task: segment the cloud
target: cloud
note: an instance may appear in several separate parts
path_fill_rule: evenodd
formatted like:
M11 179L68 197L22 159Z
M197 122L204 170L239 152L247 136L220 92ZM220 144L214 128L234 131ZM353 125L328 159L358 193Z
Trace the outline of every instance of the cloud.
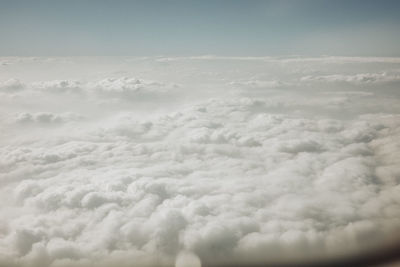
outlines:
M250 80L248 81L242 81L230 82L229 85L240 87L253 88L276 88L281 87L285 84L283 82L275 80L268 81L262 80Z
M337 90L290 89L274 92L261 90L256 98L250 91L253 84L241 83L241 95L226 93L230 81L255 81L251 62L240 75L247 77L233 77L210 62L204 68L215 70L217 80L201 80L201 85L190 87L190 83L201 71L196 71L182 80L155 82L146 79L97 77L89 81L70 79L42 81L40 95L61 101L55 106L44 98L29 98L23 94L16 100L18 105L3 106L4 114L13 118L16 124L4 124L5 133L0 142L0 266L131 266L132 262L141 266L198 266L209 263L271 261L286 259L304 259L356 252L388 242L399 229L400 122L397 109L398 99L392 95L392 102L377 89L373 91L374 101L360 91L347 92L340 100L331 98L338 94ZM115 98L134 98L143 91L155 97L125 105L116 105L105 111L92 100ZM62 102L72 96L62 89L51 92L58 86L62 88L80 87L80 100L86 105L68 105ZM214 87L213 96L197 94L196 89ZM184 91L188 96L182 105L172 99ZM297 79L299 74L289 69L285 82ZM168 106L170 110L155 111L154 106ZM70 112L57 110L57 106L70 107ZM146 64L156 64L153 59L145 59ZM172 84L183 84L178 90L174 90Z
M235 253L254 253L260 250L259 259L263 257L262 248L267 245L279 255L288 249L293 250L293 255L307 247L306 253L310 253L322 243L328 245L339 241L328 241L347 229L349 222L355 223L351 231L364 231L362 236L385 231L378 222L385 218L387 225L395 226L384 213L378 210L388 203L379 203L378 199L387 194L386 190L376 192L374 150L365 145L385 137L384 133L378 133L373 125L353 123L337 128L326 127L328 122L316 120L306 121L299 117L281 116L266 125L270 129L254 128L255 120L260 120L260 112L248 112L256 103L242 100L231 102L207 102L201 105L208 111L189 108L185 113L149 122L131 123L132 132L122 131L114 126L103 133L106 144L96 142L96 132L81 145L68 143L38 149L31 146L29 153L17 154L18 161L9 162L8 174L11 175L29 162L33 163L34 179L27 181L17 175L14 180L21 181L15 192L15 198L26 207L38 211L9 225L19 233L14 241L21 256L28 255L35 244L43 244L51 263L60 258L74 260L87 257L100 250L107 259L113 250L135 249L149 257L158 251L171 261L181 249L192 251L202 259L235 257ZM367 204L377 201L376 214L363 214ZM59 225L53 222L55 213L71 222ZM368 229L356 226L359 221L372 222ZM196 121L213 121L216 126L206 127ZM362 237L351 242L362 247ZM164 136L159 132L166 128L170 134ZM87 247L87 253L80 253L82 247ZM74 235L74 243L66 240ZM330 125L341 124L331 120ZM320 223L324 228L315 228ZM244 138L252 141L240 142Z
M343 82L359 84L381 83L388 82L396 82L400 81L400 74L389 74L385 72L381 73L364 73L352 75L343 75L339 74L319 76L305 76L301 78L301 81L310 82Z
M12 78L0 84L0 91L8 94L19 93L20 99L24 100L29 97L40 97L45 99L43 100L54 99L51 101L59 101L61 104L70 100L77 101L78 98L92 102L103 103L116 103L134 101L145 101L149 102L161 98L173 97L180 85L172 83L164 83L155 81L139 79L131 77L121 77L119 78L109 78L90 81L81 81L73 79L54 80L30 82L21 82L20 80ZM19 92L25 89L23 92Z
M297 56L269 57L271 56L263 57L251 57L229 56L205 55L201 56L181 57L163 57L155 58L156 62L169 62L186 60L188 61L195 60L212 60L245 61L259 61L271 63L297 63L301 62L308 63L326 63L333 64L340 63L338 64L347 63L400 63L400 58L396 57L363 57L341 56L325 56L315 57Z
M77 114L71 113L55 114L47 112L39 112L37 113L22 113L18 114L15 121L18 123L23 124L40 124L44 125L55 124L59 124L67 122L82 120L83 116Z
M145 80L129 77L122 77L120 78L109 78L97 81L93 83L88 83L87 86L90 91L99 96L105 98L114 98L122 100L140 100L145 101L150 99L154 101L158 98L163 97L168 97L173 94L178 85L174 84L168 84L152 81Z
M32 83L32 87L36 89L42 90L51 93L80 93L82 90L82 85L83 84L78 81L70 80L51 80L53 81L36 82Z
M20 91L24 89L25 87L25 85L17 79L9 79L0 83L0 92L7 93L11 93Z

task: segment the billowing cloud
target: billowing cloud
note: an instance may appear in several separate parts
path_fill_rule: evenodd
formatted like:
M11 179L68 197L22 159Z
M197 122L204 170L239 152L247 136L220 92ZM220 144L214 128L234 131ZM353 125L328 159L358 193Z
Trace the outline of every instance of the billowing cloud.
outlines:
M81 89L82 85L83 84L78 81L72 80L54 80L50 81L38 82L33 82L31 86L35 89L43 90L49 93L77 93L81 92L82 88Z
M311 88L292 85L304 74L297 72L297 62L279 77L266 77L264 71L270 65L264 62L259 69L251 61L235 72L212 62L200 67L188 59L188 63L162 66L166 72L161 74L142 72L143 78L115 78L108 72L91 80L52 76L35 87L27 81L25 90L16 98L1 98L3 114L4 129L0 143L0 266L133 266L199 266L203 263L270 261L333 256L377 247L392 240L400 227L400 153L400 133L399 100L394 88L345 91L346 88ZM159 64L151 58L126 65L127 73L150 65L157 70ZM254 96L254 84L245 81L284 81L285 90L262 83ZM116 105L99 105L99 99L105 102L119 100ZM38 90L40 98L32 98L30 91ZM132 102L144 90L148 95ZM387 67L399 68L391 61ZM81 93L63 94L78 89ZM314 69L312 62L304 68ZM178 70L182 76L174 76Z
M8 93L17 92L25 88L24 84L17 79L9 79L0 83L0 93Z

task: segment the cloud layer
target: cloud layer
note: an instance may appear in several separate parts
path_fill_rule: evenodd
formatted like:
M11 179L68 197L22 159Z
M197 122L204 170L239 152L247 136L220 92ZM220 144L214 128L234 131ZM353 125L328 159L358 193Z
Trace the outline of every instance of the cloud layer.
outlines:
M25 61L14 63L21 66L15 70L9 68L0 87L3 134L0 143L0 266L133 266L198 266L202 263L253 261L272 261L341 255L379 246L395 239L400 226L400 115L396 78L389 84L375 81L365 88L360 79L348 86L332 83L330 79L306 77L359 77L355 70L363 69L363 73L396 73L400 67L396 59L371 65L371 59L328 60L274 59L273 63L264 60L242 59L216 59L212 57L206 60L190 58L182 60L127 59L116 77L115 62L95 63L86 80L72 71L64 77L50 71L48 80L35 81L29 78L33 72ZM36 63L58 66L83 59L55 59ZM281 69L273 73L278 61ZM238 63L234 72L230 65ZM19 76L23 68L26 78ZM92 64L89 58L84 64Z

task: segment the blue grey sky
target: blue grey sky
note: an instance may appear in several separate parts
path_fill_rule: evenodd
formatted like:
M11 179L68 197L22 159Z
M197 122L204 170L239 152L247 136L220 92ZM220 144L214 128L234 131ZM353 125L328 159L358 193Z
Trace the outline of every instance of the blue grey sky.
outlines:
M296 1L222 0L183 0L179 1L165 0L130 1L118 0L40 0L36 1L0 0L0 56L42 56L99 55L128 55L137 56L170 55L176 56L205 54L242 56L311 55L378 56L400 56L400 1L392 0L300 0Z

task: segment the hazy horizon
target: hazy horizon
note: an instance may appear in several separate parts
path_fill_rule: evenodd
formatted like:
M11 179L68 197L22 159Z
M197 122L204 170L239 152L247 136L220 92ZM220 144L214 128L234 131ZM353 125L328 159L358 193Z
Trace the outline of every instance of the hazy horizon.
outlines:
M180 56L212 54L221 55L251 56L300 55L371 56L400 56L400 38L399 19L400 2L392 0L376 1L370 0L330 1L324 0L284 1L242 1L238 0L200 1L156 1L109 1L105 0L93 1L59 1L41 0L37 1L15 0L1 0L0 19L2 40L0 47L0 56L55 56L86 55L109 56L125 55L130 56L144 56L157 55Z

